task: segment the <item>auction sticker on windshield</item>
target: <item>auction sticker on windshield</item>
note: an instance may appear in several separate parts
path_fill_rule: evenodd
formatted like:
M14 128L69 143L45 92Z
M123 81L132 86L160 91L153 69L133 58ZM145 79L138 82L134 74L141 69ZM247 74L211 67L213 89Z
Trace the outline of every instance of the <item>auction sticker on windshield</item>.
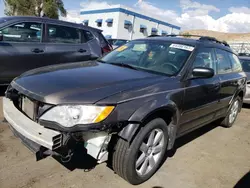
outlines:
M135 44L133 48L133 51L142 52L148 51L147 50L147 45L145 44Z
M193 51L195 49L193 48L195 47L186 45L180 44L171 44L170 47L173 48L185 50L189 51Z

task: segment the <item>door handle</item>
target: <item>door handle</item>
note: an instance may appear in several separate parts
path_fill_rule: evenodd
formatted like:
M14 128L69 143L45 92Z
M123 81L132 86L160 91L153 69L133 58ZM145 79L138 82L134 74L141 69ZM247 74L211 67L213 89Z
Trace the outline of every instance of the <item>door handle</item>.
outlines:
M83 53L87 51L88 50L80 49L78 51L79 53Z
M211 89L216 90L220 88L220 83L218 83L214 84L211 88Z
M220 83L215 83L207 87L209 93L212 92L219 90L221 86Z
M38 48L36 48L31 50L33 53L43 53L45 51Z

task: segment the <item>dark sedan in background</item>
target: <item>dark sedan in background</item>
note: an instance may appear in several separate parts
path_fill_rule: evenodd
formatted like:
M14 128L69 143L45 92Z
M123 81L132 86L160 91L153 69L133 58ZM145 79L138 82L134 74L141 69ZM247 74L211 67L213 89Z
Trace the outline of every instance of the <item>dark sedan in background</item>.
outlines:
M0 85L8 85L12 79L18 76L22 73L28 70L48 65L72 62L84 61L96 59L112 50L112 47L104 37L101 30L100 30L79 24L71 23L47 18L33 17L4 17L0 19Z
M244 103L250 104L250 54L239 54L239 58L242 64L242 67L247 76L247 80L248 80L247 82L246 93L243 100Z

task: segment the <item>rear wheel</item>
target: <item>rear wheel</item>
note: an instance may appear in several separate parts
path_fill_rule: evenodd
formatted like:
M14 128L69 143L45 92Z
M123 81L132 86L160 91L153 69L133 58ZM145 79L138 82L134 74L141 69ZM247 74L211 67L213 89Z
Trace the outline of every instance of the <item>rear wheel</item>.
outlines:
M239 97L237 97L232 103L232 105L231 105L227 115L223 121L221 122L221 126L229 128L230 127L232 127L235 121L242 106L242 99Z
M162 161L166 152L168 140L168 135L167 124L162 118L158 118L151 121L144 126L139 132L134 139L131 144L120 138L117 143L115 153L114 151L112 165L115 172L123 178L130 183L135 185L140 184L144 182L150 178L158 169L162 163Z

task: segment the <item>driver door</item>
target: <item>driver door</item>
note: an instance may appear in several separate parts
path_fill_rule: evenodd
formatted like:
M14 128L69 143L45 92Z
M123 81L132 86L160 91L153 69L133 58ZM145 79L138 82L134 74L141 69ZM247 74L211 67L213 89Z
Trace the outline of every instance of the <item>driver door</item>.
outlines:
M211 122L213 119L216 111L218 110L219 106L218 104L219 100L220 84L220 80L218 75L215 75L211 78L206 78L190 79L186 80L184 84L186 89L185 90L185 95L183 105L183 111L180 124L180 132L182 133L187 132L193 129L203 125L208 122ZM201 48L197 53L191 69L190 71L197 67L206 67L214 69L215 73L216 74L216 63L214 54L214 50L211 48Z

